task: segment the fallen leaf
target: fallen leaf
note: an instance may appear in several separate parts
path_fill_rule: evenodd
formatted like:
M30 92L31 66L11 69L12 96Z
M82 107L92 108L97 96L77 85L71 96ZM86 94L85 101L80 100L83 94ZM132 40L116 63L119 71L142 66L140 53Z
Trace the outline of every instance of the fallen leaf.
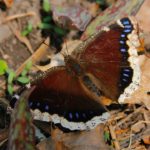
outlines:
M3 0L7 7L10 8L13 4L14 0Z
M101 13L100 13L98 17L97 17L89 24L81 38L81 40L85 40L86 39L93 34L97 32L97 31L102 29L103 27L108 26L113 23L118 19L122 18L126 16L135 15L137 11L138 11L142 4L143 4L144 0L136 0L131 1L127 0L118 0L115 4L111 6Z
M81 31L84 31L87 26L91 20L92 18L91 14L83 7L79 6L81 5L74 4L76 5L54 5L52 6L53 18L55 22L64 28L68 27L67 28L67 29L69 28L73 29L77 29Z
M145 136L144 135L142 139L144 143L150 145L150 135L146 135Z
M104 138L104 132L103 125L101 125L92 130L80 132L64 133L61 131L57 129L53 131L52 132L52 139L56 142L57 146L61 147L62 149L73 150L80 150L78 149L87 150L97 150L101 149L105 150L109 150L109 146L105 143Z

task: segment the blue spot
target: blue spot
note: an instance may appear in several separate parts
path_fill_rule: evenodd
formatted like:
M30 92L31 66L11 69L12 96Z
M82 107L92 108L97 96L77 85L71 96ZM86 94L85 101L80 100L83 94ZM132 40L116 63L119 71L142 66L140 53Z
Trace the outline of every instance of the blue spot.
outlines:
M129 72L131 71L129 69L125 69L122 71Z
M124 27L127 29L132 28L132 25L125 25Z
M29 107L32 107L33 103L34 102L29 102Z
M78 120L79 116L79 115L76 111L75 115Z
M125 44L125 42L124 41L120 41L120 44Z
M131 32L131 29L125 29L124 32L127 33Z
M129 77L129 75L125 73L124 72L123 76L128 77Z
M126 35L125 34L121 34L121 36L123 39Z
M69 118L72 119L73 117L72 113L69 113Z
M48 111L49 110L49 106L47 105L45 105L45 110Z
M125 79L121 79L125 82L129 82Z
M129 25L131 23L127 20L122 20L122 23L125 25Z
M40 106L40 103L38 101L37 106Z
M120 51L122 52L126 52L126 49L125 48L121 48Z

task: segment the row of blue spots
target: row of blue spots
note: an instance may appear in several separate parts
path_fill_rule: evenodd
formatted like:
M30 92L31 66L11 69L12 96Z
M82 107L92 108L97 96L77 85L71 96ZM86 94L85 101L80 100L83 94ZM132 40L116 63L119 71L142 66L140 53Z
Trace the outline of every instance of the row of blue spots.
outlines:
M130 22L128 18L124 18L122 19L121 20L122 24L125 25L130 25Z
M37 104L33 103L33 101L30 101L29 104L30 109L31 108L36 107L40 109L42 107L43 110L44 108L44 111L48 112L49 110L49 105L45 104L44 103L44 107L43 104L42 104L39 102L35 103Z
M84 121L82 122L89 120L93 117L98 115L100 115L91 111L87 111L89 112L68 112L63 116L66 118L68 119L66 120L72 121L76 121L76 122L80 121Z
M119 86L123 92L125 88L132 82L133 70L130 68L125 68L121 70L121 77L120 81Z
M122 32L126 33L130 33L133 29L133 27L129 19L128 18L125 18L121 19L121 21L124 26L124 31Z
M80 120L80 118L82 118L86 119L87 117L85 113L80 113L80 114L77 112L74 113L70 112L69 111L68 116L67 118L70 120ZM66 117L65 115L64 117ZM68 118L68 117L69 117L70 118Z
M123 39L121 41L127 40L126 39L127 34L131 33L131 32L133 29L133 27L129 19L127 18L123 18L122 20L121 18L121 23L124 25L124 29L121 35L121 39ZM121 42L119 43L123 44L125 43Z
M122 56L124 62L125 61L126 61L128 57L128 47L126 43L127 39L127 36L130 32L131 34L131 32L133 28L133 27L129 19L128 18L124 18L120 20L121 22L124 26L123 31L120 36L120 42L119 40L120 46L120 52L122 53L123 57Z
M92 116L90 115L94 116L94 113L91 111L87 112L89 113L85 112L87 113L83 112L79 112L81 113L75 112L70 112L68 113L69 115L68 114L69 118L67 119L72 120L77 120L77 121L82 119L85 120L88 118L90 117L88 116ZM66 117L65 115L64 117Z
M124 28L122 34L121 32L120 41L120 50L123 56L123 61L126 61L128 58L128 47L126 43L127 39L127 35L131 33L133 29L133 27L129 19L128 18L125 18L121 19L121 21L122 25L123 23ZM122 91L129 85L132 80L132 70L129 68L123 68L121 71L120 81L119 86L122 90Z
M61 116L63 115L64 119L65 118L66 118L71 121L80 121L84 120L82 121L86 120L84 121L89 120L87 119L95 114L93 111L85 112L87 113L83 112L79 112L81 113L75 112L67 112L65 111L62 113L62 115L60 114L59 113L57 114ZM32 101L29 102L29 106L31 109L35 109L36 108L43 112L46 111L44 112L48 112L53 114L54 113L56 112L54 112L52 113L50 110L50 109L49 105L38 102Z

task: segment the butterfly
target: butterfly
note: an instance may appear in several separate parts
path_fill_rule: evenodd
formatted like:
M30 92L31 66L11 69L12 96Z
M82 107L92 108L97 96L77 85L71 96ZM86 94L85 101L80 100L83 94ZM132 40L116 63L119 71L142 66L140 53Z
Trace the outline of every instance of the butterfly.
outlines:
M138 34L138 25L136 21L131 17L123 18L117 21L116 23L109 26L98 32L85 41L76 48L71 55L64 56L65 66L54 67L45 72L41 74L31 83L30 94L28 99L30 108L33 115L34 119L50 122L50 121L57 125L61 125L62 127L73 131L76 130L84 130L91 129L95 128L98 124L106 122L110 116L109 112L107 110L102 101L102 97L105 96L112 100L117 102L122 103L134 93L138 88L140 84L140 68L138 62L138 56L137 49L140 45L140 42ZM11 100L11 106L14 106L15 101Z

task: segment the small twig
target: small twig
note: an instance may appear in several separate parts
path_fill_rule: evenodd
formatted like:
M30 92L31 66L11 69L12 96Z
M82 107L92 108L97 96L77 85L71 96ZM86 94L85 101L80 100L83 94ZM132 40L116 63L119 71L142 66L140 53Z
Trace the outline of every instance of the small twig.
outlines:
M143 114L145 121L150 121L145 110L144 109Z
M17 30L13 27L15 26L10 25L9 26L11 30L19 41L20 41L26 45L30 53L33 54L33 52L34 52L30 42L27 38L21 35L20 30L19 32L17 28Z
M6 139L1 142L0 141L0 146L2 146L8 139L9 138Z
M134 114L142 110L144 106L139 107L141 108L136 109L133 113L129 115L125 118L119 122L117 123L116 127L119 126L125 122L130 118L134 115L132 114Z
M112 138L114 141L113 140L116 150L120 150L121 149L118 141L116 137L116 135L114 131L114 127L113 129L112 125L109 125L109 128Z
M135 129L135 125L136 126L143 123L150 124L150 121L140 121L138 122L131 127L131 129L132 131L134 127Z
M8 138L8 136L9 130L7 129L5 129L1 131L0 134L0 143Z
M133 136L132 131L134 127L135 129L135 125L136 126L143 123L150 124L150 121L140 121L138 122L131 127L130 135L130 139L128 149L130 150L132 142L132 134Z
M6 54L4 52L1 48L0 51L0 52L2 56L2 58L7 59L10 57Z
M32 11L31 12L23 13L10 16L6 17L5 20L0 23L1 24L11 21L15 19L24 17L29 16L36 16L36 13Z

